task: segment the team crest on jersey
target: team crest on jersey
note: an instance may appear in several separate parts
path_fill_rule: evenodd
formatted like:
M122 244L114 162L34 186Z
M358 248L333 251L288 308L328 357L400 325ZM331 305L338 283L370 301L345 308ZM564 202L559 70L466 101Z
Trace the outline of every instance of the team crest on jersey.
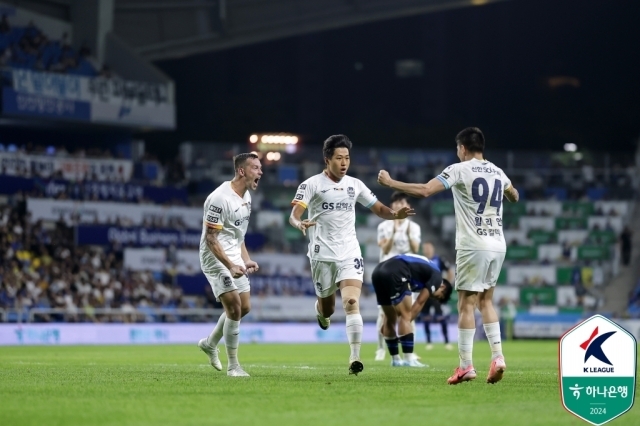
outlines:
M354 198L355 196L355 191L353 187L348 187L347 190L348 195L350 198Z
M224 287L230 287L232 283L232 281L231 277L227 276L224 276L223 279L223 283Z

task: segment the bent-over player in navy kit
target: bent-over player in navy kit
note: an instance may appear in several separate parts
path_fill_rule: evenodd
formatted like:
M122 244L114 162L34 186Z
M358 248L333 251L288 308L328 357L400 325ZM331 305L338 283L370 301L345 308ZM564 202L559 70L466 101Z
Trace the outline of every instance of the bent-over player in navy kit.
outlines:
M378 303L384 311L385 319L382 330L389 352L392 357L391 366L408 366L413 356L414 338L411 323L420 313L425 303L429 298L433 297L446 304L452 294L452 286L450 282L442 279L442 275L437 266L424 256L412 254L399 254L377 265L372 274L372 281ZM399 357L399 345L401 345L404 356L404 361ZM412 305L412 292L419 293Z

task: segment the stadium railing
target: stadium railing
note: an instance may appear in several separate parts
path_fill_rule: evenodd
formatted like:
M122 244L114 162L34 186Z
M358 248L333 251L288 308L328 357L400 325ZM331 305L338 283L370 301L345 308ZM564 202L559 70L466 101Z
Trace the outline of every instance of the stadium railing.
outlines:
M97 317L119 318L129 320L125 322L197 322L210 321L223 313L223 309L195 308L168 308L120 309L96 308L71 310L63 308L35 308L31 309L0 309L0 322L25 322L29 323L42 322L48 317L55 316L58 320L50 322L71 322L72 318L79 322L89 322Z

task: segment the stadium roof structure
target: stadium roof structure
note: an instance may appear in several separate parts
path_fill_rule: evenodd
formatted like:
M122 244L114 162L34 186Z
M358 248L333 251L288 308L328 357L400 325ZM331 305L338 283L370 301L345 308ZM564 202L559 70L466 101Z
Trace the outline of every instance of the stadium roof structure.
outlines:
M482 6L507 0L268 0L82 0L82 4L96 2L103 8L111 9L113 34L126 43L136 54L150 61L183 57L196 54L263 42L298 35L340 28L372 22L466 7ZM9 4L31 10L54 18L71 22L77 11L78 0L4 0Z
M378 21L471 6L480 6L505 0L283 0L155 0L115 0L114 31L120 37L142 57L151 61L174 58L268 41L276 39Z

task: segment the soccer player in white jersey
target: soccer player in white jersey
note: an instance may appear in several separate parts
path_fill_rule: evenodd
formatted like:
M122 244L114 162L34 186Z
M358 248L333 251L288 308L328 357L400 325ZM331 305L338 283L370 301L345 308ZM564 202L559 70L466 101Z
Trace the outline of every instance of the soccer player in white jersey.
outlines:
M421 230L418 224L408 219L400 219L392 221L384 221L379 224L377 230L377 239L380 250L379 260L382 262L399 254L418 253L421 240ZM375 356L375 361L384 361L387 350L384 336L381 332L385 319L384 312L379 305L379 310L376 326L378 334L378 344ZM406 194L399 192L394 192L391 197L390 207L394 210L398 210L404 207L410 207L409 198ZM418 361L415 357L412 362L413 366L425 366ZM415 321L411 321L414 329L413 333L415 337ZM416 297L418 293L412 293L412 297Z
M495 286L505 257L506 245L502 228L502 209L503 195L509 202L518 202L519 194L503 171L492 163L484 159L485 138L480 129L472 127L462 130L456 137L457 155L461 162L448 167L438 176L425 184L409 184L393 180L385 170L379 172L378 183L417 197L428 197L449 188L453 192L456 222L457 273L455 287L459 295L458 307L459 315L459 339L458 344L460 364L447 382L453 385L477 378L472 361L473 340L475 332L474 310L477 305L482 315L484 328L492 351L492 360L487 378L487 383L495 383L501 380L506 369L506 364L502 352L500 326L492 300Z
M304 234L309 231L309 247L307 255L310 259L312 277L317 297L315 308L319 326L325 331L330 325L330 316L335 312L335 291L340 288L342 304L346 314L346 330L351 351L349 361L349 374L358 374L364 367L360 359L360 351L363 323L359 308L359 300L362 286L364 265L359 244L356 237L355 222L355 202L360 203L381 218L388 220L403 219L414 214L413 210L408 207L395 211L382 204L362 181L346 175L350 162L350 151L353 143L345 135L333 135L324 142L323 153L326 167L323 172L308 179L300 185L292 202L293 208L288 222ZM300 219L308 207L308 219Z
M224 335L228 361L227 376L250 376L240 366L237 356L239 341L239 329L240 321L250 310L250 288L248 274L258 271L259 265L250 259L244 241L251 212L251 197L248 189L255 190L263 173L258 156L252 153L243 153L234 157L235 176L233 180L224 182L209 195L204 204L203 229L200 246L200 256L201 268L212 288L216 299L220 300L224 308L224 312L220 317L216 326L209 336L200 340L197 346L208 355L212 366L220 371L222 366L218 356L218 343Z

